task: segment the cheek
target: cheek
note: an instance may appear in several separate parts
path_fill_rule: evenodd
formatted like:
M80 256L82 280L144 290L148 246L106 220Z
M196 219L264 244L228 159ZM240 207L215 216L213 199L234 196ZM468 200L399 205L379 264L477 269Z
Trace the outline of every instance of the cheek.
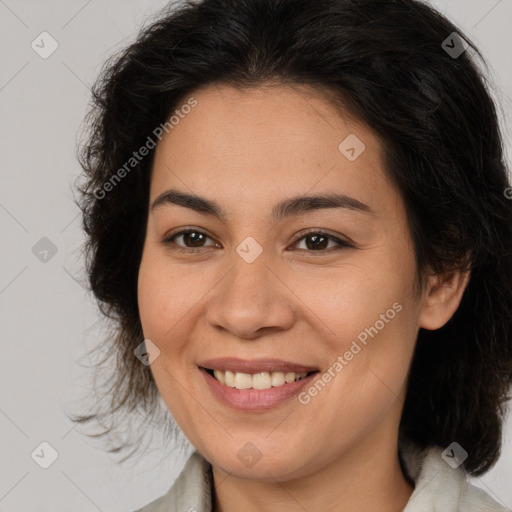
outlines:
M139 271L138 288L139 314L145 338L154 342L160 350L160 356L154 360L150 368L162 399L179 425L186 426L193 423L188 413L193 409L189 395L183 392L183 384L187 379L189 370L182 362L183 354L187 346L185 342L189 338L190 314L194 304L198 300L189 292L191 278L176 267L170 268L168 263L155 251L148 249L143 254Z
M388 322L373 317L365 323L352 324L350 318L346 318L345 325L350 323L350 327L342 331L330 348L327 366L318 383L313 382L300 397L304 412L303 416L309 424L309 428L313 429L322 424L328 433L325 435L326 449L333 449L333 439L338 439L337 444L341 445L378 427L393 407L395 418L399 416L398 408L405 397L407 375L414 347L415 334L414 323L414 311L405 305L395 303L381 310Z
M139 313L144 333L147 337L162 340L172 336L176 324L184 317L192 311L194 306L205 292L200 289L201 281L194 272L185 271L183 266L171 266L167 260L156 252L149 249L144 254L140 265L138 281L138 295ZM180 322L181 329L186 322Z
M138 284L138 302L140 319L145 337L151 339L160 338L164 328L164 324L168 322L167 317L167 307L170 291L165 286L165 282L158 278L159 273L157 267L152 263L151 258L146 256L142 260L139 271Z
M314 304L314 311L318 318L315 323L324 332L320 336L328 353L328 367L332 367L331 374L336 375L327 394L321 393L325 398L349 405L349 409L364 411L370 406L376 410L395 398L402 388L409 366L417 334L418 310L413 290L415 275L414 257L404 243L400 249L402 257L398 259L392 250L369 251L357 261L339 269L338 274L318 281L322 293L314 293L304 284L298 293L309 304Z
M311 320L321 329L332 348L343 352L349 349L351 340L358 338L363 342L373 334L389 332L395 329L405 315L402 308L414 298L411 292L414 275L414 267L403 260L400 272L394 263L395 257L387 257L376 252L374 257L348 264L323 274L319 273L313 280L316 285L311 286L311 279L299 278L294 282L294 291L310 309ZM412 310L407 314L413 314Z

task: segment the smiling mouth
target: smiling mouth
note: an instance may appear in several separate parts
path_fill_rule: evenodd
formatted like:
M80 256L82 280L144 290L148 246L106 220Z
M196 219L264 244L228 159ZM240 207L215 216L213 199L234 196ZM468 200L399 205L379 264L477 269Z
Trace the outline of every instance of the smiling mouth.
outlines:
M252 389L263 390L275 387L281 387L303 379L313 374L318 373L318 370L302 373L277 371L273 372L246 373L218 370L216 369L202 368L209 374L224 386L239 389Z

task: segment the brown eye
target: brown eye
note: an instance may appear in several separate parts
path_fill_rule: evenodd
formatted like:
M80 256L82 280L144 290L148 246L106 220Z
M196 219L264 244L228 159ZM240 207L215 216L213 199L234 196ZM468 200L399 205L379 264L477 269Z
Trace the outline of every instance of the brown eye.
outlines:
M177 246L177 250L189 250L194 251L194 249L199 249L203 247L209 247L203 244L207 238L212 238L202 231L195 229L188 229L176 233L164 239L164 244L173 244ZM175 241L181 239L180 244Z
M303 240L305 241L305 247L299 248L299 250L304 250L308 252L326 252L328 248L332 248L339 249L353 247L350 243L346 242L326 233L315 231L311 231L306 233L301 233L301 237L295 241L294 246ZM334 245L329 246L329 242L334 242Z
M301 236L293 244L295 247L301 241L305 240L305 247L299 247L298 250L309 252L326 253L330 249L338 250L345 248L353 248L354 245L326 233L317 231L311 231L306 233L301 233ZM212 240L209 235L202 231L197 229L186 229L173 234L165 238L163 242L166 245L174 245L173 250L195 252L203 248L211 246L220 247L218 243L205 245L206 238Z

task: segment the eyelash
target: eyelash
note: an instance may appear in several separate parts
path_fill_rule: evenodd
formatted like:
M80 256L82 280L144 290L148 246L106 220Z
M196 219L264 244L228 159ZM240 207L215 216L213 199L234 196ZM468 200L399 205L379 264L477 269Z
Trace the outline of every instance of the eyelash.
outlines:
M189 228L175 233L167 237L163 240L163 244L167 246L173 245L172 250L180 252L193 253L199 252L207 247L213 247L209 246L192 248L177 246L173 240L178 236L190 233L196 233L212 239L207 233L201 230ZM354 245L346 241L342 240L327 233L317 230L311 230L305 231L299 233L293 243L295 245L309 235L319 235L327 238L332 241L336 242L339 245L333 249L338 250L349 248L355 248ZM334 248L328 249L316 250L300 249L294 249L309 253L317 253L320 255L324 255Z

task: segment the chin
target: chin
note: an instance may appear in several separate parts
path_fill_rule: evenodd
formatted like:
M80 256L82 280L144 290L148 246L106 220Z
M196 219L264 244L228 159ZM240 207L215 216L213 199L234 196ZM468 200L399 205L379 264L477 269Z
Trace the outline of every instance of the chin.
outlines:
M220 451L215 450L210 452L211 456L205 455L212 465L234 477L262 481L273 482L277 480L286 480L301 476L310 470L310 466L304 458L304 454L298 449L291 453L276 452L273 448L265 447L263 440L261 443L243 442L240 448L228 447Z

